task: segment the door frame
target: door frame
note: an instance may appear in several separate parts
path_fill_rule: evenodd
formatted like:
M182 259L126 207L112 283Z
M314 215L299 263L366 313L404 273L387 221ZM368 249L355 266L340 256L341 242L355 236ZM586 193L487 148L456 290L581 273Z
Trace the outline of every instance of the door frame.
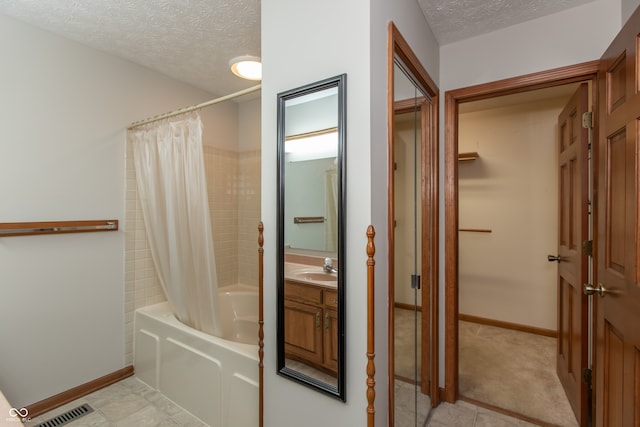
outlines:
M424 68L420 61L393 22L390 22L388 28L388 92L387 97L388 149L387 153L388 167L388 296L388 364L389 426L394 426L394 303L395 299L394 278L394 241L393 224L394 202L393 152L395 104L394 99L394 60L397 55L416 80L423 86L431 100L430 106L421 112L422 122L422 152L421 167L424 172L421 188L422 220L422 230L432 237L426 242L422 242L422 259L423 271L426 263L432 267L423 278L423 283L432 283L428 292L422 292L422 307L429 307L428 312L429 330L422 329L422 342L430 345L429 366L430 380L429 393L432 407L436 407L440 401L439 388L438 311L439 273L439 202L439 144L438 123L439 89ZM430 211L425 216L425 203Z
M452 404L459 398L458 389L459 350L458 345L458 314L459 308L458 291L459 287L458 266L459 247L458 240L459 216L458 191L458 107L461 103L562 85L575 82L592 81L592 108L594 113L598 111L597 82L599 61L591 61L468 87L447 91L445 95L444 115L445 139L444 171L445 251L444 265L445 271L445 367L445 379L444 400ZM594 139L597 134L597 119L594 125Z

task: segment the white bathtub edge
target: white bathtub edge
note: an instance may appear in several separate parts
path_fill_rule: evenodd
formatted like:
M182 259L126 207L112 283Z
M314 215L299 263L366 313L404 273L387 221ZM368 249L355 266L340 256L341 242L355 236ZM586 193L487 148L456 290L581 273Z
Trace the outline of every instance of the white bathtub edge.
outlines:
M189 334L220 345L231 346L237 352L258 362L258 344L248 344L229 341L197 330L185 325L176 318L171 311L168 302L162 302L156 304L143 307L136 310L137 313L162 322L179 329Z

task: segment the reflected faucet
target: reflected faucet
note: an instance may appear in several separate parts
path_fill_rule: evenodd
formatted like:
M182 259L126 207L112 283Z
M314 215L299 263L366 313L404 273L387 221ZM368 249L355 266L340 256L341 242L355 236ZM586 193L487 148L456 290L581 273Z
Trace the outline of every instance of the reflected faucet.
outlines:
M323 270L328 273L337 273L338 271L337 269L333 267L333 263L331 258L328 257L324 259L324 261Z

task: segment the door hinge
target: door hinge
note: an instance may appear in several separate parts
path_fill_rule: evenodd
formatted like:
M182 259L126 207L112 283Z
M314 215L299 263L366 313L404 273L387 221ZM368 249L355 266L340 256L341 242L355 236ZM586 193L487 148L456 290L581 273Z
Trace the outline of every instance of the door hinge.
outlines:
M412 275L411 278L411 288L414 289L420 289L420 276L418 275Z
M587 240L583 242L582 251L583 249L583 255L591 257L593 257L593 240Z
M584 112L582 116L582 127L588 129L594 128L593 127L593 113L591 112Z
M592 385L592 369L586 368L582 370L582 378L585 383L590 386Z

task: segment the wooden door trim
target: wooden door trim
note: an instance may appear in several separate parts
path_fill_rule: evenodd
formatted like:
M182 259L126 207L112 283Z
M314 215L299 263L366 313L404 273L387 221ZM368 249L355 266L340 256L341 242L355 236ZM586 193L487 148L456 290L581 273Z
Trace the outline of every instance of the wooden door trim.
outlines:
M445 211L445 331L445 401L452 403L458 399L458 365L459 361L458 344L458 211L458 105L461 103L578 82L592 80L593 110L597 112L597 77L599 61L596 60L482 84L448 91L445 94L444 119L445 133L444 137L445 153L444 189Z
M394 360L394 321L393 317L394 303L394 238L393 227L394 209L393 146L394 118L396 107L403 108L407 105L396 105L394 101L394 58L398 56L416 79L424 87L432 102L425 102L429 107L421 113L429 119L427 128L422 127L423 141L428 138L426 146L423 146L421 168L429 174L425 180L429 186L422 189L424 207L424 197L429 197L427 203L434 213L430 217L425 229L432 237L429 242L423 242L423 267L425 259L430 259L430 265L434 267L428 272L432 284L429 295L423 292L423 307L425 302L434 301L430 315L431 331L428 343L431 350L430 366L431 378L429 394L433 408L440 402L438 382L439 375L438 326L438 312L439 272L438 268L439 252L438 238L439 234L439 225L438 221L439 203L438 195L439 181L438 112L439 90L409 45L392 21L388 27L388 97L387 101L388 121L388 269L388 295L389 299L388 312L389 395L389 426L394 426L394 374L393 370ZM429 164L424 164L427 157Z
M428 240L422 239L422 272L423 282L433 284L427 293L423 286L421 306L427 308L422 312L421 341L429 343L430 352L429 356L422 350L422 392L429 394L433 408L439 405L439 349L438 342L439 320L438 300L439 290L439 164L438 122L439 98L437 93L432 96L431 104L424 103L429 108L423 108L422 135L426 135L426 146L421 150L423 176L421 192L424 198L422 204L422 224L423 236L428 236ZM424 367L427 355L429 359L430 384L426 383L427 371ZM429 319L427 323L425 312ZM430 178L424 180L425 175Z

